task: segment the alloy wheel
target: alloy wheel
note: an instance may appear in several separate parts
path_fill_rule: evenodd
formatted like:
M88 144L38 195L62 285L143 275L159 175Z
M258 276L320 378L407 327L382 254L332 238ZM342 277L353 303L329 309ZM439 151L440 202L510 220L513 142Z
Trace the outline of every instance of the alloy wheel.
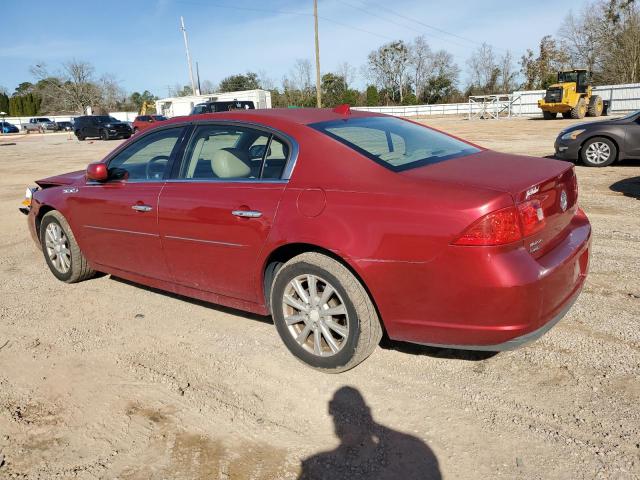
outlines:
M57 223L53 222L46 227L45 234L45 244L48 257L54 267L59 273L66 274L71 267L71 252L69 248L69 243L67 237L61 227Z
M283 316L289 333L300 346L311 354L322 357L334 356L346 345L349 335L349 317L346 306L336 288L323 278L310 274L298 276L291 280L285 289L282 301Z
M600 164L604 163L609 160L611 155L611 151L610 146L603 142L593 142L586 148L585 155L587 160L593 164Z

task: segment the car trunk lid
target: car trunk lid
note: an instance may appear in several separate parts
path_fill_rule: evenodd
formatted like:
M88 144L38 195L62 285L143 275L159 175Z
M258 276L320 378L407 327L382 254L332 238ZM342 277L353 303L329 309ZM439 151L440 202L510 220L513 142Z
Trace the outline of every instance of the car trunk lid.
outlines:
M538 258L558 244L567 235L567 228L577 209L577 182L572 164L556 160L505 154L486 150L479 153L405 171L400 174L416 179L425 179L505 192L511 195L519 212L524 229L524 245L533 256ZM534 214L532 231L528 233L524 223L524 213Z

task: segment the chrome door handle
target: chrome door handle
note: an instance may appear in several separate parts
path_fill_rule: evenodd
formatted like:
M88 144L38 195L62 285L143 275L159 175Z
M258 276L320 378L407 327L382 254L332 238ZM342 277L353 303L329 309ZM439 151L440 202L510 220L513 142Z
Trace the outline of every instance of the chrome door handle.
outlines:
M136 211L143 212L148 212L152 210L152 207L147 205L133 205L131 208Z
M258 218L262 216L262 212L258 211L248 210L235 210L231 213L235 216L249 218Z

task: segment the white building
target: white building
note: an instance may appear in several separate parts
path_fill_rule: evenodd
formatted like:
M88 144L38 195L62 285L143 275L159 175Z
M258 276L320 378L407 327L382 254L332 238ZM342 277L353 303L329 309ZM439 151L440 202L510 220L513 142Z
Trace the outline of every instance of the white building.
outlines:
M170 118L176 116L189 115L194 106L200 103L211 101L232 101L236 100L243 101L253 101L256 109L271 108L271 92L265 90L257 89L255 90L250 90L231 92L189 96L164 98L156 101L156 112Z

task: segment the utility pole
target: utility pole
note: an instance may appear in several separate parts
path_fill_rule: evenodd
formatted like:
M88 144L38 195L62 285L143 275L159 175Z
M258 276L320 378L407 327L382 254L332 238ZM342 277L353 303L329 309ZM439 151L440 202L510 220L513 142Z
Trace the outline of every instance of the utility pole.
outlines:
M182 30L185 46L186 54L188 65L189 72L191 85L193 94L199 95L199 90L196 90L196 86L195 84L192 66L188 43L187 35L184 23L183 17L181 15L180 19L181 23L181 32Z
M199 70L199 66L197 60L196 63L196 68L197 84L198 88L197 89L198 95L200 95L202 90L201 89L200 79Z
M318 21L317 0L314 0L314 13L315 35L315 48L316 70L316 86L317 108L321 108L322 104L321 93L321 85L320 62L319 44L318 27Z

